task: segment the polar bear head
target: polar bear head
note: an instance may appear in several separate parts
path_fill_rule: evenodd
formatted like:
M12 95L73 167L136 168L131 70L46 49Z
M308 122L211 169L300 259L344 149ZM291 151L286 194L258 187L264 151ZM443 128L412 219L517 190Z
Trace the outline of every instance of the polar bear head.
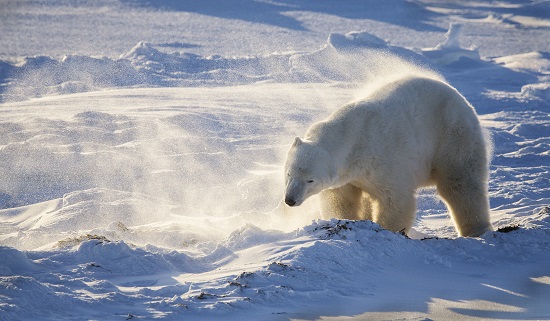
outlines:
M309 197L331 187L336 179L336 171L330 154L323 148L310 141L304 140L297 137L294 142L288 153L285 169L286 179L285 203L290 206L299 206Z

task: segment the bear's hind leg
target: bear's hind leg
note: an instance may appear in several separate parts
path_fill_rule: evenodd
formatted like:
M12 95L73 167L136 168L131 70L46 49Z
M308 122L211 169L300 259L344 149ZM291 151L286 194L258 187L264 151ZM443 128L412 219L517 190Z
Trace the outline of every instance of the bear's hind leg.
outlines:
M490 220L489 211L489 206L486 183L482 180L483 175L476 177L475 173L464 171L459 175L451 176L438 180L437 185L438 192L445 202L450 212L452 218L459 233L459 235L473 237L479 236L485 232L493 230Z
M348 184L341 187L322 191L319 196L321 209L321 215L323 219L337 218L344 219L357 220L362 219L361 211L363 203L362 197L363 191L356 187Z

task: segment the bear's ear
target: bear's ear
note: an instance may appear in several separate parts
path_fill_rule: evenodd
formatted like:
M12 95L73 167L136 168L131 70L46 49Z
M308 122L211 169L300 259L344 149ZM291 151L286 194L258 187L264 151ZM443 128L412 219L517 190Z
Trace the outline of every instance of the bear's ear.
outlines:
M302 139L301 141L300 137L296 137L294 143L293 142L293 147L300 146L298 145L302 144Z

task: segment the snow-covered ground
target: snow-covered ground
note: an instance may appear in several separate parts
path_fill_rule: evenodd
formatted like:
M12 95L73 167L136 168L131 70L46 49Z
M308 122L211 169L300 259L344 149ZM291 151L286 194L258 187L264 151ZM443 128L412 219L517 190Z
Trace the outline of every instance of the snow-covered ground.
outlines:
M124 320L133 319L200 320L488 320L550 320L550 36L550 1L445 1L429 0L393 1L234 0L230 1L108 0L2 0L0 10L0 320ZM473 238L458 237L444 206L432 189L418 191L418 220L408 237L387 231L368 221L319 221L315 199L293 209L282 205L283 184L282 163L293 138L343 103L362 96L380 84L407 74L440 75L461 91L476 108L494 143L490 183L492 225L505 230Z

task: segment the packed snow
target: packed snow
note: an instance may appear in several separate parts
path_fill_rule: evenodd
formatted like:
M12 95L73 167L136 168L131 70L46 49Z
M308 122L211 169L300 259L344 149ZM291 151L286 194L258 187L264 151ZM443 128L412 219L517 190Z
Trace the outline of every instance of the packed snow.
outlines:
M0 320L491 320L550 320L550 46L550 1L456 1L418 0L326 2L304 0L179 1L115 0L86 1L4 0L0 8ZM496 231L474 238L459 238L444 205L432 188L418 191L418 219L409 235L390 232L369 221L320 220L315 198L292 210L283 204L283 161L293 139L344 102L361 97L388 81L408 75L420 75L447 79L474 105L493 142L490 184L491 218Z

